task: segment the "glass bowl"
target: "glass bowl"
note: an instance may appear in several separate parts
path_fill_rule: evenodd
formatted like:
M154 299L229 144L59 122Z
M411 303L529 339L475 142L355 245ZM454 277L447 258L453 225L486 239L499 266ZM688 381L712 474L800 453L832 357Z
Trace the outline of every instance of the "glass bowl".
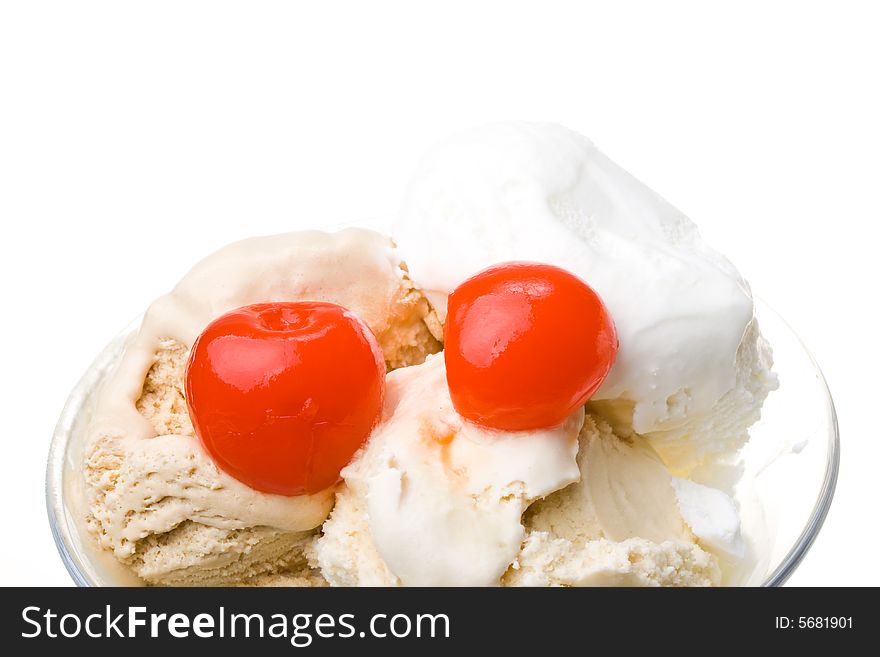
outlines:
M749 547L749 557L725 575L725 585L780 586L789 578L807 553L822 525L832 501L839 465L839 440L837 422L831 396L819 368L804 345L784 320L764 303L756 299L756 312L761 329L774 351L774 369L781 385L767 397L760 421L751 429L751 440L741 453L742 476L734 491L743 516L743 532ZM57 547L74 582L80 586L142 585L141 581L107 553L98 550L84 526L83 443L96 392L120 358L127 341L140 324L139 319L119 335L100 353L72 392L62 412L49 451L46 490L49 519Z

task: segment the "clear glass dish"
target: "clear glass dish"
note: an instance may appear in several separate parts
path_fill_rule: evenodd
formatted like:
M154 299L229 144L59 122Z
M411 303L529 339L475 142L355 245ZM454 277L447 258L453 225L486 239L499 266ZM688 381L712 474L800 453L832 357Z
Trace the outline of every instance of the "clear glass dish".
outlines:
M725 578L730 585L780 586L789 578L806 554L822 526L832 500L838 472L839 456L838 426L832 400L820 369L795 333L780 316L759 300L755 307L762 331L772 346L780 388L771 393L763 409L762 418L751 430L752 437L742 454L743 475L735 494L743 515L743 529L752 554ZM96 391L117 362L131 333L140 325L140 319L118 336L101 352L73 390L59 419L49 452L46 487L49 520L59 552L74 582L80 586L140 585L140 581L106 553L96 550L85 528L82 471L84 434L91 414Z

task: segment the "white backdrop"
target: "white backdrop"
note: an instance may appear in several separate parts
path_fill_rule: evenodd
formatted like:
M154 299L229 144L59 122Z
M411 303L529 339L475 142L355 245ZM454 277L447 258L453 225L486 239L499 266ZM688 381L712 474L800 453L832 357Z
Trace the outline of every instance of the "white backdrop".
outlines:
M0 550L0 584L43 585L71 583L52 544L43 501L44 464L50 433L68 392L101 346L179 278L197 258L236 238L393 213L404 182L423 148L444 135L475 123L510 118L556 120L586 134L612 157L695 219L709 241L732 258L763 297L794 325L823 367L838 406L843 445L839 490L825 527L791 584L880 584L876 569L862 567L877 543L878 385L878 182L880 178L880 21L868 3L739 2L722 11L702 2L608 3L602 8L583 2L415 2L231 3L215 2L5 2L0 8L0 249L2 374L0 381L5 442L0 488L5 512Z

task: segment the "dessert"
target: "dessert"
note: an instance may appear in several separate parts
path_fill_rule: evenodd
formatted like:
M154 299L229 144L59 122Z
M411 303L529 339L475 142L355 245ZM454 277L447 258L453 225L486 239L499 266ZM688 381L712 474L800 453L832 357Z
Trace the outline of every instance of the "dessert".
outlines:
M117 368L101 390L87 440L84 467L88 499L87 525L101 549L109 550L148 584L190 585L227 584L284 572L288 578L316 579L302 554L309 537L318 529L333 505L333 489L297 496L268 494L254 489L219 469L195 437L184 394L184 378L189 349L209 323L226 312L252 303L303 300L333 302L356 313L376 337L389 368L417 362L441 346L429 330L436 325L425 299L411 284L389 239L370 231L351 229L334 234L308 232L252 239L230 245L199 263L171 293L152 304Z
M557 125L510 123L487 126L457 137L430 152L410 184L390 237L360 228L327 233L311 231L247 240L226 247L198 264L171 293L153 303L98 397L85 449L86 522L91 539L149 585L438 586L706 586L726 584L726 573L752 549L742 533L731 486L737 455L775 382L770 348L760 335L748 286L729 261L706 245L690 221L579 136Z
M685 475L703 461L730 453L743 444L765 396L774 384L770 368L770 352L753 320L753 305L748 285L728 260L703 242L695 225L684 215L605 156L591 142L561 126L549 124L501 123L474 129L439 145L425 157L408 187L392 233L407 262L412 279L432 303L441 321L445 320L447 295L468 277L497 262L523 260L552 263L586 280L604 301L615 321L621 344L615 366L590 402L621 434L644 434L672 468Z

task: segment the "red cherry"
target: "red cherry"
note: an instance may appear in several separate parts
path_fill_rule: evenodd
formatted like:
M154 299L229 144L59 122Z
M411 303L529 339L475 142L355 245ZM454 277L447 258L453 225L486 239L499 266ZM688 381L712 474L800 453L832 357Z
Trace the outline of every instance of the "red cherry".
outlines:
M599 296L581 279L558 267L542 264L512 262L491 267L463 282L448 298L448 312L445 330L445 358L449 391L454 407L460 415L476 423L493 428L514 431L558 426L588 399L602 384L616 357L618 340L613 321Z
M312 494L338 483L340 472L368 437L380 415L384 396L385 368L380 349L370 330L352 313L335 304L311 302L253 304L234 310L213 321L193 344L186 373L186 398L195 431L219 468L256 490L284 495Z

